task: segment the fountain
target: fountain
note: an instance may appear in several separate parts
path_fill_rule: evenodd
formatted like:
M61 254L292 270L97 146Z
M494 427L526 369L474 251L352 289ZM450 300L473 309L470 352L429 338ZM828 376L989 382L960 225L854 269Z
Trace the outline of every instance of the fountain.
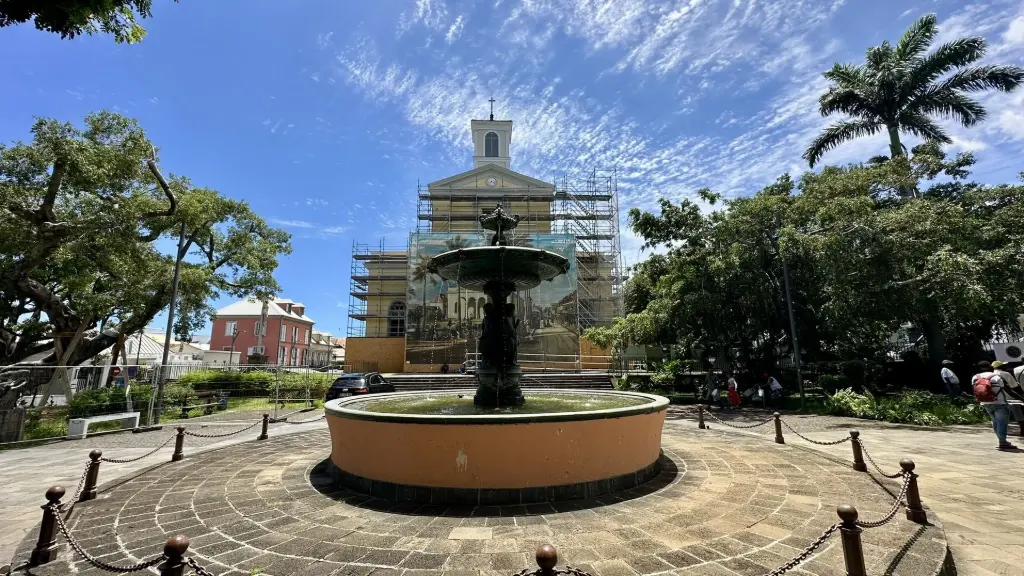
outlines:
M525 401L519 383L523 372L517 362L518 336L518 325L513 304L507 302L509 295L514 292L530 289L569 271L569 260L560 255L536 248L509 246L506 234L518 226L519 216L507 214L499 204L492 213L480 217L481 228L495 232L489 246L458 249L443 253L433 258L427 268L444 279L455 281L460 287L485 292L490 302L485 305L479 344L480 359L476 372L478 386L474 399L475 405L492 408L520 405Z
M520 219L499 207L479 219L483 228L494 232L490 245L450 250L431 259L428 270L465 288L483 291L487 296L479 344L480 356L475 394L469 399L470 390L393 393L333 400L324 405L333 448L326 469L344 487L392 501L448 505L498 505L591 498L635 487L658 475L662 469L661 436L668 400L656 395L605 390L533 390L524 398L520 385L522 370L517 361L518 333L513 304L506 302L511 293L532 288L570 271L568 258L537 248L510 246L506 234L517 226Z

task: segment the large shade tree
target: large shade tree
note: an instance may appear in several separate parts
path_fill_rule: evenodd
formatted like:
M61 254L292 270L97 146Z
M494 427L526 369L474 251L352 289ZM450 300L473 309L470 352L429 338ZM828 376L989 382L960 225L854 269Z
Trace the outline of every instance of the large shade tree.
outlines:
M180 311L174 330L183 339L206 322L210 313L209 300L219 296L268 298L279 289L273 275L280 255L290 252L289 235L271 227L244 202L195 186L184 177L171 176L165 182L146 166L155 162L155 149L136 121L108 111L87 116L83 127L42 118L32 126L32 141L0 146L0 365L16 363L31 355L52 349L42 362L74 366L149 325L169 304L177 240L183 229L185 238L179 295Z
M135 20L151 17L152 0L0 0L0 28L32 21L37 29L58 34L63 38L73 38L78 35L101 33L111 34L118 43L137 43L145 37L147 31Z
M824 75L832 84L820 98L820 113L824 116L843 114L848 117L827 127L809 146L803 156L813 168L826 152L848 141L882 132L888 135L891 158L906 155L900 133L908 133L923 139L949 144L952 140L934 118L951 118L966 127L974 126L985 118L986 110L970 94L988 90L1011 91L1024 82L1024 69L1016 66L977 64L986 54L986 41L979 36L953 40L928 51L938 32L935 15L926 15L911 25L894 47L888 41L867 50L864 64L836 64Z

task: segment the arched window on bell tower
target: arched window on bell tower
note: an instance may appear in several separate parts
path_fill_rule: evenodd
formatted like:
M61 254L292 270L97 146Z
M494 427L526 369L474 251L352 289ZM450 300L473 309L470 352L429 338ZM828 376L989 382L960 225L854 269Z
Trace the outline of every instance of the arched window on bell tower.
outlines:
M488 132L485 137L485 157L492 157L497 158L499 155L499 140L498 135L494 132Z

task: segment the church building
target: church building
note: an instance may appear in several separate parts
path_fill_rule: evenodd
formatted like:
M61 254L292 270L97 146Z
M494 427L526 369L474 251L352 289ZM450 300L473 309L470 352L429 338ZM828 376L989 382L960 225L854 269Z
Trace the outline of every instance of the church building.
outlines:
M487 120L471 120L473 168L418 188L417 226L404 246L354 244L353 249L346 365L349 371L436 372L446 363L454 372L465 361L473 362L485 294L467 291L427 271L430 258L448 250L486 244L489 240L478 219L499 205L506 211L521 216L511 238L512 243L563 253L571 262L570 274L513 297L520 324L520 364L524 370L600 368L609 365L608 353L591 345L581 335L586 328L609 323L621 310L621 257L619 249L616 173L596 170L578 177L563 176L557 185L512 170L513 121L494 119L493 112Z

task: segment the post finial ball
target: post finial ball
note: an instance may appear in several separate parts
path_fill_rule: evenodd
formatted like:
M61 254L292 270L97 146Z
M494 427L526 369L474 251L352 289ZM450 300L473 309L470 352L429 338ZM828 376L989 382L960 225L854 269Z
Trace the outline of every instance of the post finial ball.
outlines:
M557 563L558 557L555 547L550 544L544 544L537 549L536 556L536 560L538 565L543 571L553 570Z
M855 429L851 430L850 431L850 437L853 439L858 439L860 435L860 431Z
M181 558L186 552L190 543L188 537L184 535L176 535L168 538L164 548L164 554L169 558Z
M57 502L65 495L66 491L64 487L60 486L52 486L46 491L45 496L48 502Z
M102 450L98 449L94 449L89 453L89 457L92 461L96 461L100 459L101 458L103 453Z
M899 461L900 466L905 472L909 473L913 472L917 465L909 458L905 458Z
M851 505L844 504L837 507L837 514L842 521L849 523L856 522L859 516L857 509Z

